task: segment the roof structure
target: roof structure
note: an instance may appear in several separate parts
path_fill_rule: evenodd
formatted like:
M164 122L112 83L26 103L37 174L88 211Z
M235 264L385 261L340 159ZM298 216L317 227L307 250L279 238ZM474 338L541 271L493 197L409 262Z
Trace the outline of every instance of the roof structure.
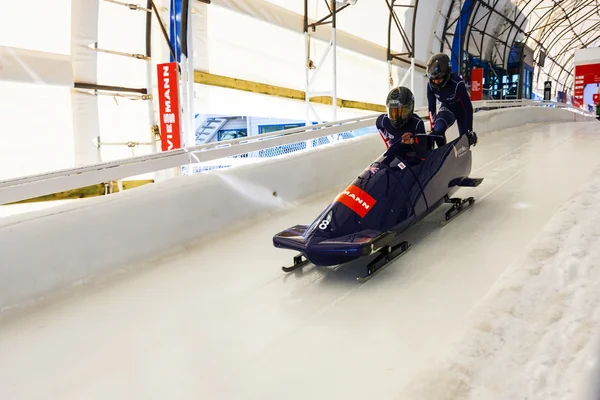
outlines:
M472 55L495 66L506 69L513 48L524 43L533 50L533 60L528 61L537 69L533 86L542 89L544 80L553 80L558 87L570 89L573 83L573 65L575 49L600 46L600 2L596 0L458 0L356 0L338 21L339 29L378 45L389 47L391 58L406 58L412 54L422 64L434 53L442 51L452 56L458 67L460 50L467 51ZM267 0L268 2L303 15L303 1ZM312 10L325 9L329 0L309 0ZM390 18L390 9L395 11L395 17Z
M567 90L572 89L574 52L578 49L598 46L600 42L600 21L599 4L597 0L566 0L562 1L546 0L446 0L450 4L444 17L447 21L442 32L439 50L454 53L454 59L460 53L460 49L466 50L471 54L494 65L506 68L512 48L517 44L525 44L533 50L533 65L537 70L535 79L539 89L545 80L552 80L560 87Z

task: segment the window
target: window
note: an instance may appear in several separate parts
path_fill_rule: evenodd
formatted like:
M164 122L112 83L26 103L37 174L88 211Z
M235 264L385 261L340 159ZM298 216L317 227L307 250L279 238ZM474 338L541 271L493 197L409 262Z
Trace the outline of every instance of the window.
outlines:
M523 98L529 99L533 98L532 93L532 78L533 72L530 70L526 68L525 70L524 68L524 77L523 94Z
M306 142L299 142L286 145L260 150L259 153L260 157L271 157L287 153L306 148ZM305 123L292 123L290 124L259 125L259 134L263 134L289 129L305 126Z
M295 128L305 126L305 123L296 123L294 124L287 124L265 125L260 125L259 128L259 134L269 133L282 130Z
M218 135L218 141L222 141L236 139L238 138L247 137L247 129L243 128L245 129L233 129L219 130Z

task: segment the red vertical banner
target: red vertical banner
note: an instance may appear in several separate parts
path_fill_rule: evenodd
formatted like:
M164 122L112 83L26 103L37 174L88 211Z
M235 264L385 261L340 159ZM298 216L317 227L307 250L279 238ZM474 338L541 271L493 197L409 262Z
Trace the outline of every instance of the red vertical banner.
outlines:
M483 78L483 68L474 68L471 72L471 100L474 101L482 100L483 96L482 84Z
M178 85L177 62L157 64L158 95L162 151L166 151L181 148L181 143L179 101L178 92Z

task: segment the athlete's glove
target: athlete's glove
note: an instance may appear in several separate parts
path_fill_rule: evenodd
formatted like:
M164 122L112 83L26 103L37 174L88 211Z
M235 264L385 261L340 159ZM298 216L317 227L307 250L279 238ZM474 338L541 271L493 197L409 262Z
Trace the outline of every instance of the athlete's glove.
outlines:
M415 141L414 136L410 133L407 132L402 135L401 140L403 144L407 144L411 145L415 143Z
M477 143L478 139L476 133L471 130L469 130L466 134L468 138L470 147L471 146L475 146Z

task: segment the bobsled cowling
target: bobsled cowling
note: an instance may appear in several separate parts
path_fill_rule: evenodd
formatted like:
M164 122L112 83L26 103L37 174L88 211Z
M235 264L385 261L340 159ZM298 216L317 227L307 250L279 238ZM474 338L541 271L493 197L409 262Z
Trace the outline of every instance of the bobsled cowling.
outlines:
M398 240L400 234L430 213L458 190L471 171L472 159L468 138L464 135L430 152L424 160L410 156L410 146L399 143L391 147L359 174L325 209L310 225L296 225L274 235L273 242L275 247L299 251L312 263L318 266L328 266L342 264L374 253Z

